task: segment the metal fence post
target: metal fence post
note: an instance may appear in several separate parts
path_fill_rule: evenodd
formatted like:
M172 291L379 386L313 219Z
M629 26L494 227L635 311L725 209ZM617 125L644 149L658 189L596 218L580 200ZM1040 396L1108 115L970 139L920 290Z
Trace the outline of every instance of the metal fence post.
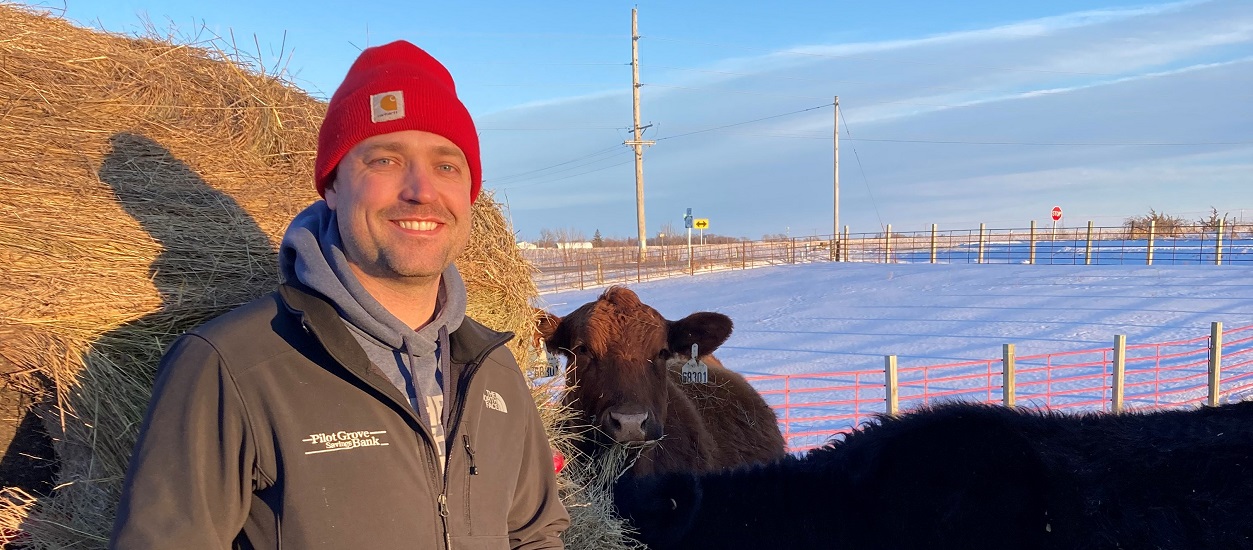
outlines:
M843 255L843 261L849 261L849 249L850 245L849 236L849 226L846 224L843 228L843 235L841 251Z
M1089 221L1087 225L1087 234L1085 252L1085 265L1090 265L1092 257L1092 246L1093 226L1093 222Z
M897 372L897 355L887 355L885 358L885 380L886 400L887 414L894 415L899 412L899 402Z
M1222 355L1222 342L1223 334L1221 322L1212 322L1211 329L1208 374L1208 406L1218 406L1221 386L1220 376Z
M1219 219L1216 233L1215 256L1215 265L1221 265L1222 261L1222 248L1224 225L1224 220Z
M1016 407L1016 396L1015 363L1016 357L1015 344L1008 343L1003 345L1003 398L1005 407Z
M1032 219L1030 223L1029 252L1029 259L1028 263L1031 265L1035 265L1036 253L1036 221Z
M1146 265L1152 265L1154 252L1155 228L1155 220L1150 220L1148 228L1147 251Z
M984 263L985 247L985 223L980 223L979 229L978 252L977 263L980 264Z
M848 247L852 247L852 242L848 240L848 226L845 226L845 238L841 239L842 243L840 249L840 254L845 254L845 259L842 260L848 262Z
M937 224L933 223L931 226L930 247L930 263L934 264L937 263Z
M1112 393L1111 411L1116 414L1123 412L1123 404L1125 381L1125 359L1126 335L1116 335L1114 345Z
M891 224L886 224L886 230L884 234L885 244L885 248L884 263L890 263L891 253Z
M790 376L784 376L784 426L785 446L790 447L791 431L791 415L790 415L792 407L790 400L791 393L790 388Z
M583 291L585 287L584 282L584 262L581 258L578 262L579 282L579 289Z

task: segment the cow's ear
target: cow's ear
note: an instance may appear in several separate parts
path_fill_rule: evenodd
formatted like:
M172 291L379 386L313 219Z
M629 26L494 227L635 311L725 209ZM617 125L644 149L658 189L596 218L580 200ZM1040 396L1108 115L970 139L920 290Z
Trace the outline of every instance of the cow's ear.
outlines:
M548 346L552 346L556 343L552 341L556 336L558 328L561 322L562 318L552 314L542 309L534 308L533 315L539 336L545 340Z
M692 344L697 344L699 354L703 355L711 353L728 339L733 329L733 324L730 318L723 314L712 312L697 312L677 321L670 322L668 332L668 340L670 348L673 352L686 354L690 353Z

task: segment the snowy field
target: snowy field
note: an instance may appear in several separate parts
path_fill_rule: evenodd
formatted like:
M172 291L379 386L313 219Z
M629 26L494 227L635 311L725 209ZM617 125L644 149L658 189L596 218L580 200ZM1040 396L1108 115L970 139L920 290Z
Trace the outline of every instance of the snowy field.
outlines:
M882 371L885 355L896 354L902 371L913 366L1000 360L1003 344L1014 343L1019 356L1113 347L1115 335L1126 335L1129 349L1138 344L1186 340L1209 336L1211 322L1220 321L1227 330L1253 325L1253 266L988 265L813 263L706 274L627 285L670 320L698 311L716 311L729 315L736 325L733 335L716 353L727 366L747 376ZM600 295L602 288L542 295L540 305L561 316ZM849 427L830 423L815 427L828 432Z

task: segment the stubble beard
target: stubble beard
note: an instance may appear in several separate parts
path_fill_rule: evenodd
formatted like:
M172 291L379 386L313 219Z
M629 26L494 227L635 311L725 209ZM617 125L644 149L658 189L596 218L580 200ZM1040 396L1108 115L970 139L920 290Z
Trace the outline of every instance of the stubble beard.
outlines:
M377 275L387 276L419 283L433 279L437 280L464 250L467 242L448 241L433 250L397 250L381 249L375 267L381 272Z

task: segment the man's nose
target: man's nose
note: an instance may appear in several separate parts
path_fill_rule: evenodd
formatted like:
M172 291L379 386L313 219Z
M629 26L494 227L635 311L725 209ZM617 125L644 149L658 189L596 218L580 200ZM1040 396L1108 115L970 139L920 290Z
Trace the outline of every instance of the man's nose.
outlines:
M436 179L430 170L420 165L415 164L405 172L401 198L406 201L422 204L434 203L437 199L435 184Z

